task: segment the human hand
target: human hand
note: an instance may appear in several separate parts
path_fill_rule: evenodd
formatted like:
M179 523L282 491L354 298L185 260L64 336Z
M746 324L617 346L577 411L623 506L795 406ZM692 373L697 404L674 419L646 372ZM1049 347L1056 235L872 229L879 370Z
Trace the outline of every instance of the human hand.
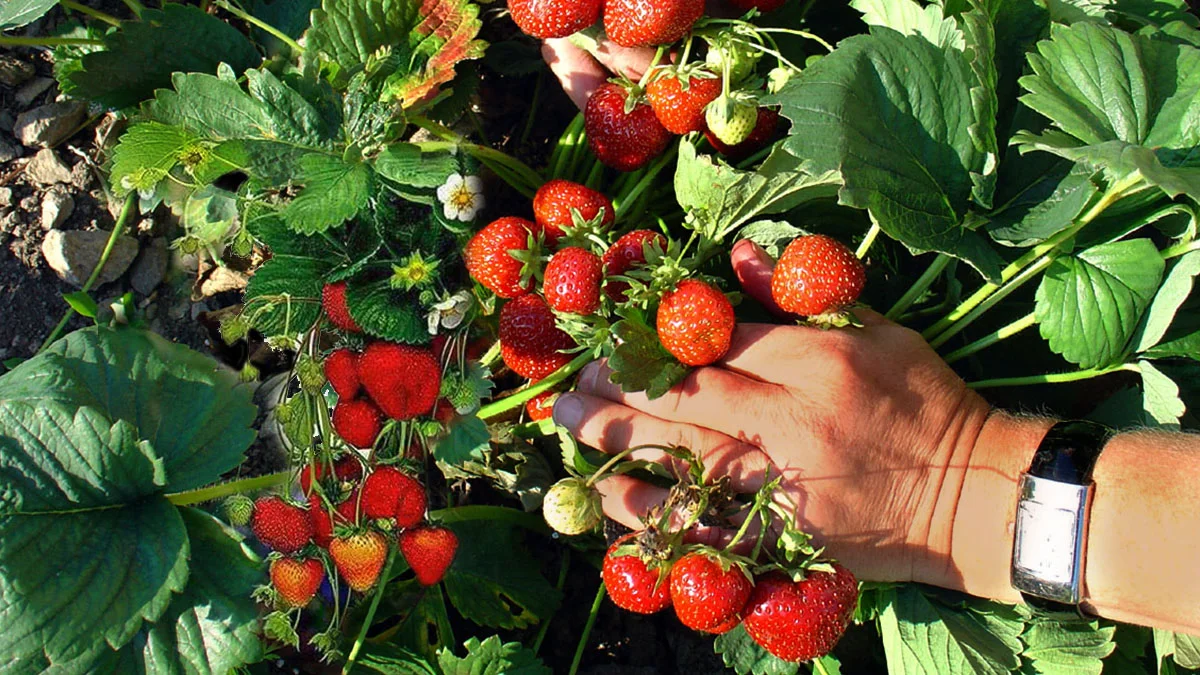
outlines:
M735 492L754 493L768 476L783 478L775 500L793 512L797 523L861 578L884 581L920 581L947 585L953 518L966 460L989 413L989 406L946 365L918 334L869 311L858 311L863 329L823 330L800 326L738 325L728 354L714 366L694 370L683 382L658 400L621 392L604 365L595 363L583 372L577 392L559 397L553 418L583 442L609 453L644 444L680 444L702 457L709 477L729 476ZM613 476L598 482L606 514L628 526L641 528L640 518L665 498L667 491L626 476ZM754 244L742 241L732 251L733 266L747 293L770 306L771 257ZM632 457L671 464L672 460L659 451L639 450ZM707 531L698 536L717 542L729 532Z
M656 50L649 48L628 48L619 46L606 39L600 41L594 55L572 43L569 38L545 39L542 49L542 56L567 94L579 109L583 110L591 94L615 74L624 76L638 82L652 62Z

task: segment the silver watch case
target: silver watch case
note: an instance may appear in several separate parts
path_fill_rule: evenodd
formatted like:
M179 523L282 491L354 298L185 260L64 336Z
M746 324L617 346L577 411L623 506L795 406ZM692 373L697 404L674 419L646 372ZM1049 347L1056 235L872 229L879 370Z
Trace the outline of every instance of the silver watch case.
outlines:
M1085 559L1089 513L1094 485L1077 485L1021 474L1011 572L1011 585L1024 593L1063 604L1076 605L1082 600L1083 564Z

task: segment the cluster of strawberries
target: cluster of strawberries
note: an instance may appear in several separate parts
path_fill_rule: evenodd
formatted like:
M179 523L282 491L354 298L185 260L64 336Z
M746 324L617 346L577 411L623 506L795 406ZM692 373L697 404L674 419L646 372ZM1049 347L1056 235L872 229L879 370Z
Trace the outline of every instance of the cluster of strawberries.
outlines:
M610 547L603 560L602 577L613 603L625 610L649 615L673 607L681 623L694 630L711 634L722 634L741 624L756 643L778 658L791 662L807 661L829 653L843 635L854 614L858 597L857 581L849 570L837 563L819 563L793 573L775 567L756 576L745 558L705 546L686 547L684 555L671 559L648 531L626 535Z
M458 544L456 535L447 528L425 523L426 499L424 486L415 478L392 466L376 466L365 478L362 460L352 453L341 456L328 464L320 462L302 468L299 485L308 497L307 509L279 496L262 497L255 502L249 524L259 540L278 554L271 557L270 574L272 586L286 606L297 608L307 605L325 579L328 561L351 589L362 592L376 585L394 540L421 585L438 584L452 563Z
M338 402L333 411L332 424L339 437L357 448L372 448L383 427L385 417L392 420L405 421L429 414L434 410L441 389L441 366L432 349L373 340L359 353L343 347L335 350L324 361L325 376L338 396ZM326 315L335 326L346 332L357 333L362 331L346 309L345 282L324 287L322 300Z

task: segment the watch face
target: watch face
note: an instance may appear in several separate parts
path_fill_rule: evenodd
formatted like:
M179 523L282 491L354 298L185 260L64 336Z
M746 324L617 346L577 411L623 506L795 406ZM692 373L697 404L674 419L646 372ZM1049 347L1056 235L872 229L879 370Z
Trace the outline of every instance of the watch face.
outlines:
M1034 502L1022 502L1019 507L1017 517L1014 564L1032 576L1042 581L1057 584L1069 584L1073 581L1076 543L1075 536L1078 518L1076 511L1059 509Z

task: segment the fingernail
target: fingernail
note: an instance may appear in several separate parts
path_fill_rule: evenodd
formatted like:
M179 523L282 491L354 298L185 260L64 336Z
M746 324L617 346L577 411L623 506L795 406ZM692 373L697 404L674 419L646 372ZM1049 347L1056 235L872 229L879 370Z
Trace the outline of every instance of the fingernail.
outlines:
M583 414L583 402L578 396L571 394L564 394L559 396L553 408L552 415L555 423L568 429L574 430L581 421Z

